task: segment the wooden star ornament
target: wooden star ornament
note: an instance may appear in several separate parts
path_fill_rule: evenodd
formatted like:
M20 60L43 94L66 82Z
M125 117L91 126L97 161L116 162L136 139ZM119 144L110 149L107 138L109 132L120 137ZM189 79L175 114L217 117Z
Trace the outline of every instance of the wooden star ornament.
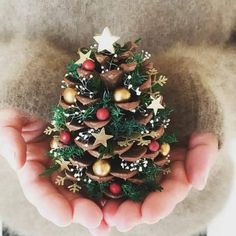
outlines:
M107 135L105 132L104 126L98 133L92 133L92 134L95 139L95 141L93 145L101 144L106 147L107 147L107 140L111 139L114 136L110 135Z
M65 170L69 170L69 167L70 161L66 161L62 159L58 160L56 160L56 164L57 162L60 166L60 170L62 171Z
M105 50L110 51L108 52L114 53L114 48L113 44L118 40L119 40L120 37L116 36L113 36L110 31L108 27L105 27L101 35L95 36L93 37L96 41L98 44L98 52Z
M162 100L162 96L159 96L157 99L153 98L152 103L146 108L153 109L154 113L155 115L159 109L164 109L165 107L161 104Z
M90 58L91 52L91 50L90 50L86 53L85 54L79 50L78 49L79 58L80 56L79 60L76 61L75 64L79 64L77 65L82 64L83 64L84 61Z

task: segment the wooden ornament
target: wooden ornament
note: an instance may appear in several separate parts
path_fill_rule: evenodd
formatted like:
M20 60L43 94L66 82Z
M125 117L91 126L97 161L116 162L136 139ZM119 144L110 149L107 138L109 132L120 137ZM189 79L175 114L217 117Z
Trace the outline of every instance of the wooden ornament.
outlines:
M92 133L92 134L95 139L95 141L93 145L96 145L101 144L106 147L107 147L107 140L111 139L114 136L110 135L107 135L105 132L104 126L98 133Z

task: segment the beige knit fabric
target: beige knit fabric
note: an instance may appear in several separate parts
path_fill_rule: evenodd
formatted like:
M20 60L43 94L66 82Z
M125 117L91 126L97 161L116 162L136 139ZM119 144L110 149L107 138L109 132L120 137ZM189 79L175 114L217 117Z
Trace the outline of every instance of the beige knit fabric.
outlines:
M65 72L65 64L77 55L70 52L80 46L85 46L92 43L92 36L101 31L104 26L108 25L113 32L121 36L124 41L140 35L143 39L142 47L152 52L154 61L161 72L169 76L169 81L164 91L165 101L175 109L173 116L171 129L176 130L180 143L185 143L189 134L195 130L203 130L215 132L224 143L220 157L212 172L206 189L202 192L192 191L190 195L183 203L179 204L171 215L157 224L153 225L141 225L125 235L135 235L186 236L204 228L209 221L223 206L230 190L232 175L230 161L227 157L227 153L230 148L230 139L234 137L236 121L234 119L236 112L234 95L236 91L236 51L232 48L220 46L227 42L233 29L235 11L233 1L187 1L146 1L145 5L140 1L49 1L5 1L1 0L0 17L1 27L0 48L1 53L0 60L0 107L14 106L39 115L48 120L51 106L57 103L60 90L60 82ZM32 236L89 235L87 230L78 225L74 225L61 229L44 220L37 212L25 199L14 174L7 166L4 160L0 160L1 165L0 176L5 181L0 181L0 214L5 222L24 235ZM195 46L175 45L177 41ZM114 230L111 235L117 236L122 234Z

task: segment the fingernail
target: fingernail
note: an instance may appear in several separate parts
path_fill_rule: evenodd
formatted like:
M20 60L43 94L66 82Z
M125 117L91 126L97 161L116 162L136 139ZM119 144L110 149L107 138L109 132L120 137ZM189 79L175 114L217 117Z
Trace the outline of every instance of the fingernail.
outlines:
M201 180L199 182L195 187L200 191L201 191L206 187L207 183L208 175L210 173L205 174L207 175L202 176Z
M13 169L13 170L17 170L19 167L17 163L16 157L17 159L17 153L14 151L13 151L11 156L9 158L10 164Z

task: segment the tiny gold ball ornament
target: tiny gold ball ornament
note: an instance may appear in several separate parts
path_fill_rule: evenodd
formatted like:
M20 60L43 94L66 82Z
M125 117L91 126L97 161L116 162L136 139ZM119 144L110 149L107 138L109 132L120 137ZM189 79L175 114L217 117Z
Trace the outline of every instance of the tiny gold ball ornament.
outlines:
M72 104L76 102L76 98L77 92L72 88L66 88L63 92L63 97L66 103L67 102L68 104Z
M117 102L123 102L129 100L131 96L131 94L128 89L124 88L119 88L115 90L113 96L114 96L114 100Z
M54 136L51 141L50 144L51 149L56 149L60 147L60 144L59 137Z
M103 159L96 161L93 165L92 167L93 171L96 175L101 177L106 176L108 175L111 169L111 167L107 160L101 160Z
M164 143L161 145L161 149L160 147L162 155L167 156L169 154L170 150L170 145L168 143Z

